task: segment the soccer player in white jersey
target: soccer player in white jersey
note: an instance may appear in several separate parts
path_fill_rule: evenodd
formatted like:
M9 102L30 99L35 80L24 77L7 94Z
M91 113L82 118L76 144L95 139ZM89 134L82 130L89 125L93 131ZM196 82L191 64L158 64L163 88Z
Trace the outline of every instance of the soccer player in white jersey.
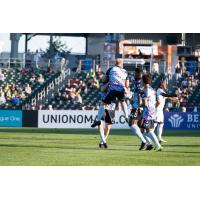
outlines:
M122 59L119 59L117 62L117 66L116 66L109 68L106 74L109 80L108 89L108 91L106 95L102 100L104 104L104 106L100 106L98 113L97 120L90 126L92 127L96 127L94 126L100 125L101 122L100 121L102 117L105 110L105 106L111 104L112 101L117 98L120 102L121 102L123 111L127 122L128 122L128 110L127 105L125 101L125 92L126 94L129 87L128 73L127 72L123 67L123 63Z
M156 108L156 123L154 125L156 133L157 131L157 136L160 143L165 142L167 142L162 137L163 128L164 124L164 116L163 111L165 104L166 99L169 98L177 97L177 95L175 94L167 94L166 91L166 86L164 81L162 81L158 84L158 88L156 92L157 99Z
M148 149L149 150L150 150L154 147L151 144L147 145L147 142L142 133L138 124L141 120L142 115L140 105L141 107L141 91L143 86L142 85L142 80L143 70L140 68L136 68L135 70L135 74L133 82L134 84L133 92L133 96L132 107L129 119L129 126L133 134L136 134L141 141L142 142L140 147L139 150L143 150L146 146Z
M156 116L156 93L152 87L150 85L152 81L151 75L147 74L142 77L144 87L141 93L143 104L142 120L142 124L143 134L150 138L153 142L155 145L157 150L160 151L162 150L162 147L159 142L154 132L154 123Z

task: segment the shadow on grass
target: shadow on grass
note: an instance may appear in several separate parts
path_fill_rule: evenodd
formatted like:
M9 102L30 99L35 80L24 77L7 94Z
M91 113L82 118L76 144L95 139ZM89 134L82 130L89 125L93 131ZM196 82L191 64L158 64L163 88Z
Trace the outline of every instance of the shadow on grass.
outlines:
M97 129L60 129L50 128L52 129L44 128L7 128L3 127L1 128L0 129L0 134L1 132L12 133L36 133L54 134L77 134L94 135L98 135L98 133ZM168 136L193 137L200 137L200 130L165 130L163 135ZM119 129L114 129L116 130L111 130L111 135L117 135L122 136L127 135L131 135L133 134L129 131L131 130Z

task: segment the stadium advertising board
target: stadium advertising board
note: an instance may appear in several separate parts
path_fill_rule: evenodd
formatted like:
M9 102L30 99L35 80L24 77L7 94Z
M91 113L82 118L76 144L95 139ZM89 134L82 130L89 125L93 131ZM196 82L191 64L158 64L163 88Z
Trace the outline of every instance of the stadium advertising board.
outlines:
M95 120L97 113L97 111L74 110L66 110L62 111L56 110L53 111L41 110L39 111L38 122L38 127L41 128L91 128L91 123ZM112 128L117 129L127 129L129 128L126 122L125 123L125 118L122 112L116 112L115 123Z
M165 115L165 123L164 128L167 129L188 130L186 129L195 130L199 130L200 128L200 113L196 112L185 112L187 113L179 112L166 112Z
M46 110L42 110L38 111L38 128L91 128L91 126L92 122L96 119L97 111L81 110L52 110L54 111ZM164 128L166 129L181 130L194 129L199 130L200 128L200 113L189 112L185 113L177 112L178 113L172 112L165 112L165 123ZM124 118L123 112L116 112L115 123L112 127L114 129L127 129L129 128L126 122L125 121L125 116Z
M0 126L3 127L22 127L22 111L14 110L0 110Z

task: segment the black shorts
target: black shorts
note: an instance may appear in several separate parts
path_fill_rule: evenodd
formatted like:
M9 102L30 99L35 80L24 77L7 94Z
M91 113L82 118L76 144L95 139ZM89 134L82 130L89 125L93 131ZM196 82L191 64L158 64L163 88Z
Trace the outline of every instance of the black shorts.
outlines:
M104 99L101 100L106 104L111 104L111 102L113 102L116 98L120 101L122 102L125 101L125 96L124 91L120 91L110 90L107 95L106 95Z
M132 109L130 115L130 119L133 120L140 120L142 115L141 116L141 112L139 108L137 109Z
M105 117L104 117L101 119L105 121L105 123L109 124L113 124L114 123L115 111L113 110L109 110L105 109Z
M146 129L154 129L154 120L143 120L141 128Z

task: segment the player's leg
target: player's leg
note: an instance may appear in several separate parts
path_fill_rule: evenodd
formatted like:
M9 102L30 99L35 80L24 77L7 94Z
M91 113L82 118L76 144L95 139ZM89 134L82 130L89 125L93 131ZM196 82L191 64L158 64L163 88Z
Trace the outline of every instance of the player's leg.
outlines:
M105 138L106 140L110 132L111 127L113 123L115 115L115 110L106 110L105 114L106 112L105 121L105 131L104 129L105 134Z
M105 135L105 139L107 139L108 135L109 137L111 126L113 125L106 123L105 126L105 130L104 131Z
M145 120L144 123L145 128L146 126L145 130L146 128L149 137L153 142L155 145L157 149L157 150L161 151L159 150L162 150L162 147L159 142L154 132L154 121L152 120Z
M142 133L138 125L138 109L132 109L129 120L129 126L131 130L131 132L137 136L140 140L142 143L139 149L140 150L144 149L146 146L146 142L145 138L144 138Z
M158 124L157 127L157 136L160 143L163 142L168 142L163 139L162 138L163 129L164 125L164 116L163 112L161 112L159 118L160 119Z
M159 124L158 122L157 131L157 136L160 143L163 142L168 142L162 138L163 129L164 123L160 122Z
M112 104L110 103L112 102L114 98L114 94L113 91L110 91L102 101L102 103L98 111L97 118L97 120L93 122L94 123L90 126L93 128L99 125L100 125L101 121L101 119L103 116L103 114L105 110L106 105Z
M127 103L125 101L125 96L124 92L116 91L116 96L119 100L121 102L122 108L123 111L127 122L128 123L129 114L128 109Z
M104 132L103 124L101 123L98 127L99 132L100 134L100 138L99 147L102 148L104 143L106 142Z

